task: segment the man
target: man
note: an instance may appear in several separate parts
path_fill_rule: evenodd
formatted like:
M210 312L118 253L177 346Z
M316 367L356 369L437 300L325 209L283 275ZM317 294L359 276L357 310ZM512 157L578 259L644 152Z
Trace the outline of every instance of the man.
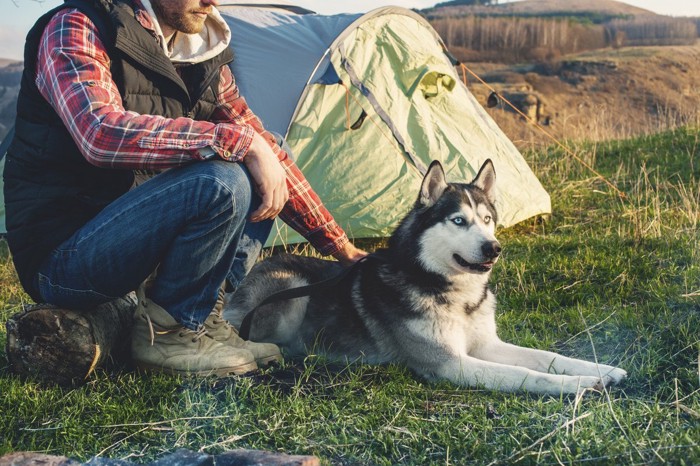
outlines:
M88 309L137 289L138 302L131 354L141 369L188 374L241 374L280 357L277 346L242 341L218 312L212 312L224 281L236 287L267 237L272 219L278 216L301 233L322 253L350 264L366 254L351 244L291 160L246 105L227 65L231 62L230 31L216 9L217 0L71 0L40 18L28 35L15 134L6 163L5 182L8 240L22 285L33 299L75 309ZM150 275L149 286L141 285Z

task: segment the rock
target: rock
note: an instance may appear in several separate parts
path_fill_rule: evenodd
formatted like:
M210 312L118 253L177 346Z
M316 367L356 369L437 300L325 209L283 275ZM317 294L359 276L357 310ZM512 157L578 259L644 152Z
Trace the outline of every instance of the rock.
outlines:
M180 449L150 464L150 466L214 466L214 464L218 464L218 459L215 463L215 457L204 453L193 452L185 449Z
M98 458L92 458L84 465L89 466L136 466L134 463L123 460L113 459L100 457Z
M79 466L81 463L66 457L49 455L30 452L16 452L0 457L0 465L3 466Z
M280 453L255 450L249 450L239 449L217 455L213 455L181 449L148 464L148 466L320 466L320 461L317 457L309 456L288 455ZM75 460L60 456L54 456L30 452L17 452L0 457L0 466L136 466L135 463L117 459L112 459L100 457L91 459L86 463L81 463Z
M216 466L313 466L319 466L320 462L318 458L313 456L296 456L262 451L250 450L235 450L216 456Z

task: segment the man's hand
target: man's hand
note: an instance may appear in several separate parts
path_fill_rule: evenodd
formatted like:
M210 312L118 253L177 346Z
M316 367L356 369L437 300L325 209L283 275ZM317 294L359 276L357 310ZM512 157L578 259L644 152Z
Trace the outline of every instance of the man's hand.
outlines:
M244 162L251 175L256 189L262 200L258 209L251 214L251 221L255 222L275 218L281 211L289 198L289 194L286 182L286 175L284 169L270 146L260 134L256 133L245 157Z
M344 247L337 252L331 255L335 258L345 266L350 266L369 254L365 251L357 248L351 243L346 243Z

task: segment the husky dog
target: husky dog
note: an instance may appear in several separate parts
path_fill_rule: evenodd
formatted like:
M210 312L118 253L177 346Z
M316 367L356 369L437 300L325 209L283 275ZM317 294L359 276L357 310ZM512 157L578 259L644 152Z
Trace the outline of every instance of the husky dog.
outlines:
M275 256L256 265L226 306L224 316L237 326L249 314L250 340L276 343L294 355L314 348L335 359L359 360L370 363L401 363L428 379L446 379L462 386L483 386L489 389L508 391L524 390L547 394L574 393L587 388L601 389L605 385L617 383L626 378L626 372L619 368L566 357L552 352L520 347L501 341L497 335L495 319L496 300L488 285L490 273L501 253L501 246L495 237L497 218L494 195L496 176L492 162L487 159L471 184L447 183L440 162L433 162L425 176L415 205L390 238L387 249L362 261L336 286L315 291L310 295L260 305L266 297L279 291L321 281L341 272L343 268L336 262L306 257L286 255Z

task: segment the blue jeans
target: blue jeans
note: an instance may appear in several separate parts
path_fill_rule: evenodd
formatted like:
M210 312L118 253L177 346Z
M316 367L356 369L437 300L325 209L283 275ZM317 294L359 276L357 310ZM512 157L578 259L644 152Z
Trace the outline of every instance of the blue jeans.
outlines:
M164 172L126 193L108 206L56 249L41 266L37 277L38 287L45 302L73 309L89 309L122 296L135 289L158 267L157 275L148 297L168 311L178 322L191 329L198 329L214 307L219 287L227 279L236 287L254 263L272 227L272 220L256 223L248 222L249 214L260 201L253 193L249 176L242 164L217 161L195 163Z

